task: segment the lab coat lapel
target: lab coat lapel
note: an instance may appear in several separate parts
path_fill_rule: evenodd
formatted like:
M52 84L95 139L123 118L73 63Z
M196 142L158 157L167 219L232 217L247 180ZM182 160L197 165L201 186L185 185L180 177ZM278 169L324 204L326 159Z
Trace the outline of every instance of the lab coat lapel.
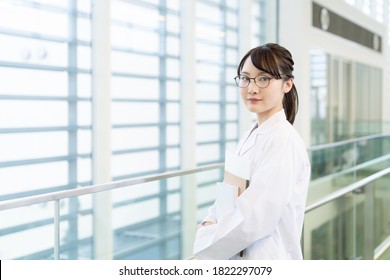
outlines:
M256 144L257 134L258 134L256 130L257 126L257 122L252 128L253 129L249 130L237 147L237 152L235 153L239 156L241 156L243 155L248 151Z
M269 130L273 128L277 122L281 121L286 119L285 113L283 109L282 110L272 116L267 120L259 127L258 126L257 122L254 124L251 130L247 132L247 133L242 139L241 143L238 144L236 154L239 156L241 156L248 152L256 143L257 137L259 134L263 135L267 134Z

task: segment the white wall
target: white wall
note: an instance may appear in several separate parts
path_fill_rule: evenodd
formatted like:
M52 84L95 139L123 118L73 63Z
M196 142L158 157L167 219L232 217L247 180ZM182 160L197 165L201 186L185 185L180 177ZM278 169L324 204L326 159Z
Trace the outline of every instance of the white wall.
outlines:
M319 4L357 24L382 36L382 54L343 38L321 30L312 26L312 1L304 0L280 0L279 31L280 44L290 50L293 56L295 63L295 82L297 86L300 100L300 106L295 126L303 138L307 146L310 146L310 79L310 49L322 49L327 53L353 61L373 66L382 69L383 77L384 100L383 101L383 121L390 121L390 114L386 109L390 103L390 97L387 93L385 78L386 70L387 37L385 24L381 24L368 16L358 11L343 1L337 0L316 0L315 2Z

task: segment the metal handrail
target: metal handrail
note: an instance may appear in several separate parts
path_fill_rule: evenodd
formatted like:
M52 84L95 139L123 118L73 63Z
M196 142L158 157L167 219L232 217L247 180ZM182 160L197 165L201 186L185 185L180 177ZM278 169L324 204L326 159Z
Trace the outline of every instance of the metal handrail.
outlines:
M364 136L356 138L329 143L317 145L312 146L308 148L307 149L308 152L321 150L324 149L332 148L348 144L357 143L357 142L370 140L378 138L386 137L390 137L390 134L374 134L372 135Z
M363 187L376 180L390 173L390 167L389 167L371 175L367 177L349 185L341 189L324 196L306 207L305 212L306 213L307 213L323 205L343 196L353 191Z
M196 173L201 172L222 168L224 167L224 163L218 163L199 167L192 169L168 172L155 175L134 178L130 179L95 185L74 189L61 191L39 195L23 198L4 201L0 202L0 211L15 208L33 205L35 204L53 201L84 195L95 193L131 186L138 185L144 183L161 180L169 178L188 175Z

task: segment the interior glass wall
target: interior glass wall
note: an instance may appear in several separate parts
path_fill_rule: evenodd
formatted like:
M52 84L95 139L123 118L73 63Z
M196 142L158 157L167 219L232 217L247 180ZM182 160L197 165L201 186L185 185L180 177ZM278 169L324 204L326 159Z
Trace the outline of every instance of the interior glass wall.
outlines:
M91 181L91 9L91 1L62 0L52 1L20 1L2 0L0 4L0 180L0 200L5 200L90 185ZM48 252L45 232L50 231L51 219L45 214L51 206L47 203L31 208L28 213L15 209L15 215L23 215L20 225L9 219L2 220L1 235L2 242L15 247L22 240L35 239L39 240L31 247L24 247L14 258L42 259L51 258L52 251ZM62 222L76 230L64 232L63 237L67 244L77 240L77 214L80 208L77 199L71 199L60 206L69 212ZM66 258L73 258L77 257L73 250L68 250ZM42 238L37 238L42 233Z
M234 150L239 138L239 110L241 99L238 88L233 80L237 73L237 67L241 58L239 54L239 11L240 1L221 0L211 1L198 0L196 4L196 61L197 81L196 85L197 107L196 125L197 145L197 165L203 165L224 162L226 150ZM252 21L250 39L252 46L257 46L264 43L265 33L265 1L261 0L251 1L251 17ZM207 200L198 197L198 215L199 222L206 215L208 207L214 202L215 194L215 182L223 180L222 170L217 177L205 178L200 177L198 184L202 189L203 194L207 194Z
M382 132L381 121L382 108L376 104L381 104L382 96L382 71L378 68L372 66L350 61L337 57L332 56L320 50L311 50L311 71L312 75L311 84L311 96L312 103L311 107L312 131L312 145L324 144Z
M0 200L4 200L92 185L92 103L91 36L92 0L36 0L0 0L0 179L1 183ZM112 181L180 169L180 97L186 92L180 92L180 15L182 0L113 0L111 4L110 14L111 78L111 110L112 116L111 153ZM238 139L238 91L233 80L238 59L238 27L239 1L216 0L212 1L198 0L196 4L196 39L197 109L197 163L201 165L223 161L225 149L234 146ZM114 247L135 231L144 233L142 226L157 219L171 222L178 217L172 214L181 205L179 184L170 184L166 181L160 181L149 185L139 198L127 198L119 192L112 193ZM88 196L61 201L61 259L93 258L93 200ZM21 220L17 225L6 218L0 229L0 243L16 244L21 236L26 239L35 237L36 232L44 231L54 223L47 215L48 206L43 204L33 208L34 218ZM252 1L253 33L248 35L253 42L259 43L264 37L264 1ZM153 203L150 220L135 221L123 214L145 197ZM44 259L53 257L51 250L43 242L16 255L11 258ZM197 184L209 187L210 178L200 178ZM172 242L179 246L179 238L176 234ZM169 257L177 258L181 250ZM203 188L203 192L211 193L211 189ZM161 258L157 253L149 258ZM199 201L203 206L211 202ZM127 258L139 257L131 254Z
M311 51L311 108L312 146L329 143L382 133L381 111L382 93L382 72L379 68L338 57L317 49ZM383 220L384 216L383 199L388 199L387 195L383 193L383 184L388 181L388 175L365 187L344 196L312 211L305 216L304 244L305 259L366 259L373 258L375 249L390 235L389 231L384 229L380 224L389 222ZM312 176L308 200L309 204L329 193L333 192L390 166L388 149L389 141L388 137L380 137L342 144L331 148L311 150Z

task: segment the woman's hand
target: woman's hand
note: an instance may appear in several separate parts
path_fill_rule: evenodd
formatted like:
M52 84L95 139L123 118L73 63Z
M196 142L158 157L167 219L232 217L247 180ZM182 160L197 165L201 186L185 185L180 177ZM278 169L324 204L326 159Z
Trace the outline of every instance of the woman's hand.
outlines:
M215 222L207 221L206 221L202 223L197 226L197 229L199 229L205 226L209 226L210 225L215 224Z

